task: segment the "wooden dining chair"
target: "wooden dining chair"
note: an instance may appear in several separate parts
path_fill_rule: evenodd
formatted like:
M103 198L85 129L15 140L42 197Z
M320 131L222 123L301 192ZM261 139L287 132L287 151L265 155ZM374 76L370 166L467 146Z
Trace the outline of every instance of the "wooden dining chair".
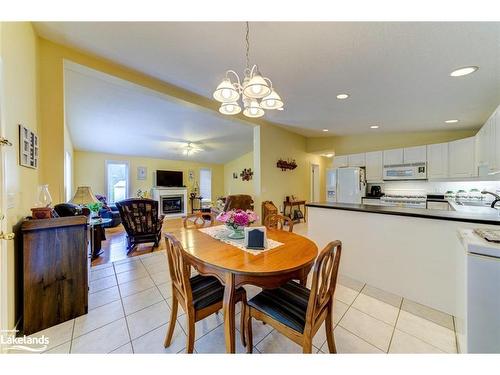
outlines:
M269 229L274 229L285 230L285 225L289 226L288 227L288 231L293 233L293 228L294 224L293 220L289 217L279 214L271 214L267 215L264 221L264 226Z
M186 314L187 334L187 338L186 353L193 353L195 337L195 323L222 309L223 303L224 287L216 277L197 275L190 278L190 265L184 260L182 244L172 235L167 233L165 237L167 249L167 255L172 287L172 298L171 315L169 325L164 343L165 348L170 346L175 327L177 316L178 306L179 304ZM248 310L246 307L247 299L245 289L241 287L236 289L235 298L235 303L242 302L241 315L241 339L243 346L246 346L245 334L246 314Z
M251 354L253 345L252 330L252 317L268 324L293 341L302 346L304 353L312 353L312 339L324 321L325 324L327 340L330 353L336 353L336 349L333 332L333 308L334 296L341 253L341 241L333 241L323 249L317 259L313 269L313 276L311 290L294 281L290 281L277 289L265 289L247 302L246 323L245 322L246 333L247 352Z
M206 212L208 213L196 212L197 213L190 214L183 218L183 224L184 228L189 229L197 229L205 227L213 226L215 223L216 215L212 213ZM208 215L210 218L208 221L206 218Z

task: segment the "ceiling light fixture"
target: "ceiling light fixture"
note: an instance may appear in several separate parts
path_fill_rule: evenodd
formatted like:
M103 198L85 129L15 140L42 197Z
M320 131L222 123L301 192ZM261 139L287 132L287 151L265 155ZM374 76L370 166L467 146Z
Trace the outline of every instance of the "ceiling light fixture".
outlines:
M323 132L327 132L330 130L328 129L322 129Z
M329 154L325 154L322 156L329 158L333 157L333 154L331 153L327 153Z
M244 109L243 114L248 117L255 118L262 117L265 113L264 109L269 110L283 110L284 103L273 87L271 80L261 75L258 68L255 64L250 68L249 49L249 23L246 21L246 68L244 71L244 77L242 81L236 72L232 70L227 71L224 79L217 87L213 94L214 99L222 103L219 109L219 112L226 115L235 115L241 112L241 108L238 102L241 95L241 100ZM230 75L233 75L234 81L231 81Z
M377 125L373 125L369 127L372 129L377 129L380 127Z
M460 120L454 119L450 120L447 120L444 122L449 124L452 123L456 123Z
M475 72L480 68L476 66L468 66L466 67L462 67L455 70L450 73L450 76L454 77L458 77L468 75Z
M335 97L340 100L341 100L349 98L350 95L348 94L342 93L344 94L339 94Z

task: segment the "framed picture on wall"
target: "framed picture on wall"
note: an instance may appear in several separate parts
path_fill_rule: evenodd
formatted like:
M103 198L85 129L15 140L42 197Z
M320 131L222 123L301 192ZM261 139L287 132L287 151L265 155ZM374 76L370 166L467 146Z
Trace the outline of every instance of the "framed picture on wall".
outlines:
M39 152L39 147L38 138L36 134L32 131L23 125L19 124L19 161L20 165L26 167L36 169L38 168Z
M147 167L144 167L141 166L137 167L137 179L140 180L146 180L147 178Z

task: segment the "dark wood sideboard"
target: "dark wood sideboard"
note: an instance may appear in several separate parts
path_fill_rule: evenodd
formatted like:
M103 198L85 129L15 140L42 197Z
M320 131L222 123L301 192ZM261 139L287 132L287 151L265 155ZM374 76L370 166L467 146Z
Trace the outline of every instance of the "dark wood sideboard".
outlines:
M22 293L23 333L28 335L87 313L88 309L88 292L89 248L87 218L82 216L56 218L24 221L21 226L22 236L23 289Z

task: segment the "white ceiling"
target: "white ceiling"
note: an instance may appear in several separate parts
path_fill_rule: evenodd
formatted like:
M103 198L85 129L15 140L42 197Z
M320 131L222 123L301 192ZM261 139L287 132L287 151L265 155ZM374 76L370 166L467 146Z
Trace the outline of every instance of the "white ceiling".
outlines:
M285 111L271 111L266 115L268 120L295 127L295 131L308 136L323 135L321 128L329 128L329 135L343 135L367 132L370 124L380 124L380 131L415 131L475 128L482 124L500 102L500 23L446 22L439 23L339 22L322 23L318 22L251 22L250 27L250 62L258 63L263 74L270 78L285 101ZM208 97L222 78L226 69L243 70L245 62L244 22L169 22L150 23L138 22L66 22L62 23L44 22L35 24L38 33L51 40L83 49ZM480 67L479 71L467 77L453 78L448 75L454 68L475 64ZM342 101L335 99L336 93L351 93L350 99ZM446 119L460 119L458 124L444 125Z
M176 160L188 160L213 163L224 163L253 150L253 127L221 116L207 109L185 104L159 93L114 77L65 61L65 105L66 121L75 149L80 150L142 156ZM183 153L188 142L192 142L196 147L203 149L187 156Z

